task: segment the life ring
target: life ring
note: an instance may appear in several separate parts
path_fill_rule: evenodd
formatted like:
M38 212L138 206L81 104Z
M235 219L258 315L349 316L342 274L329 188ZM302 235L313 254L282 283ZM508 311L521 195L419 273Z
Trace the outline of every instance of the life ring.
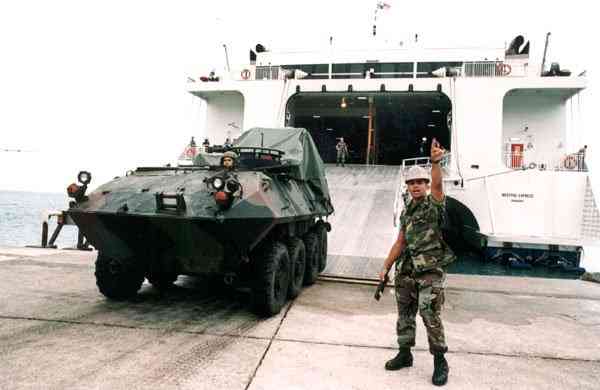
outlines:
M504 63L498 63L497 66L497 73L501 76L507 76L511 74L512 68L510 64Z
M241 71L241 78L244 80L248 80L250 78L251 74L250 70L246 69L245 69Z
M576 156L570 155L568 156L566 156L564 162L564 167L567 169L572 170L576 168L577 166L577 161L575 157Z

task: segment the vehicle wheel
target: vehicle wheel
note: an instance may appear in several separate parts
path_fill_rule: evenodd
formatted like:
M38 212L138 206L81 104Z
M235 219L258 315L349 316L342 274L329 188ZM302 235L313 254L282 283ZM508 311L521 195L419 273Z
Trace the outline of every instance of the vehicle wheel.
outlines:
M320 249L319 256L319 273L323 272L327 265L328 238L327 230L323 223L317 224L316 231L317 235L319 238Z
M146 273L146 277L151 284L158 290L167 290L173 287L173 283L178 279L178 275L173 273Z
M310 285L314 284L317 279L319 271L320 261L320 244L318 236L315 232L309 232L304 236L303 240L305 245L306 257L306 264L304 278L304 285Z
M144 279L144 274L142 269L138 263L133 259L115 259L105 256L101 253L99 253L96 261L95 268L96 283L101 293L110 299L121 300L135 296L137 292L140 288Z
M290 262L288 252L286 246L279 242L274 242L265 246L254 255L252 259L254 266L254 285L252 291L254 309L261 315L271 316L279 313L286 301L290 278Z
M288 291L288 297L293 299L298 296L303 286L306 263L305 248L304 243L301 239L294 237L289 240L287 247L290 259L290 281Z

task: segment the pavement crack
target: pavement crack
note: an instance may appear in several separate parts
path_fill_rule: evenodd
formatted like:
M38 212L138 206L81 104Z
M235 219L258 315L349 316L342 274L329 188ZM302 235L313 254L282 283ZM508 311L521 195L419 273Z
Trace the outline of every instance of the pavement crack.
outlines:
M284 314L281 319L275 331L270 339L268 344L252 374L244 390L248 390L254 379L266 356L282 325L294 303L292 300L286 309Z

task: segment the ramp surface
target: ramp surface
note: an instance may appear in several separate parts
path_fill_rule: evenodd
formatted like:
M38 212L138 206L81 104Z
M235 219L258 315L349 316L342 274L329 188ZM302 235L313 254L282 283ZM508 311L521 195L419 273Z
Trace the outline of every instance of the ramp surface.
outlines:
M396 230L393 224L393 207L396 188L401 170L401 166L348 165L341 167L326 164L326 173L335 213L328 219L332 226L328 243L328 265L322 274L328 276L375 279L377 274L395 239Z

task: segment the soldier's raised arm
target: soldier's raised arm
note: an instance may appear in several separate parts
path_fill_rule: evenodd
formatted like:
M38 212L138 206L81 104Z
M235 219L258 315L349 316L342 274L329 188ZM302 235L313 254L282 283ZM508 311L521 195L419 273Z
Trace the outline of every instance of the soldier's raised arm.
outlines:
M440 166L440 162L442 158L445 151L440 145L437 140L433 138L431 146L431 151L430 158L432 166L431 171L431 194L434 199L438 201L443 201L444 197L442 182L442 175Z

